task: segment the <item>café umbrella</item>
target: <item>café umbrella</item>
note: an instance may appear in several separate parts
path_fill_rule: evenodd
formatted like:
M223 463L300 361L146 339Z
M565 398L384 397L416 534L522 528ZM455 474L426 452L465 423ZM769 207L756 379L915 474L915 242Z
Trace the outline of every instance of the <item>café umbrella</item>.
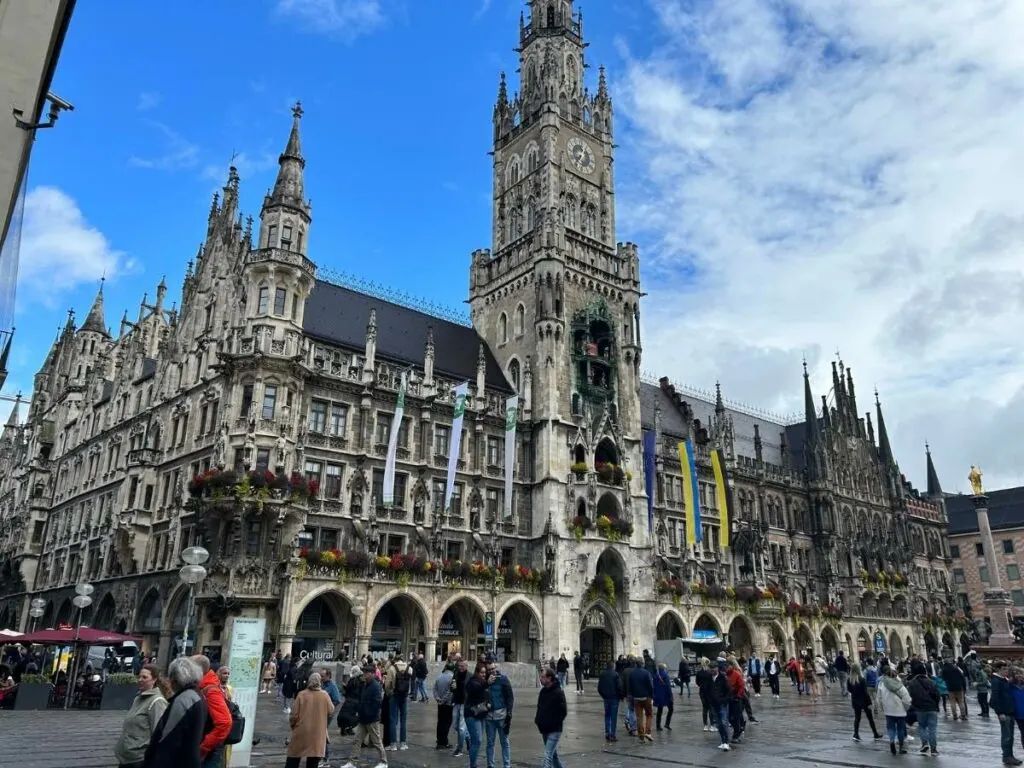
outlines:
M136 643L138 638L131 636L89 627L69 627L65 628L40 630L23 635L18 638L18 642L25 644L54 645L63 645L112 646L127 643Z

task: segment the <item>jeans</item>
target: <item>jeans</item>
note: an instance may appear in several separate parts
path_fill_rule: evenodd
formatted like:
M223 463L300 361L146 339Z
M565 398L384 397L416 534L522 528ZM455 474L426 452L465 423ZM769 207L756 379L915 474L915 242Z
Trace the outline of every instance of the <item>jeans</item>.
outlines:
M838 672L838 679L839 685L841 689L842 696L846 696L849 695L847 689L848 672Z
M854 730L854 737L859 738L859 730L862 713L866 717L867 721L871 728L873 736L879 736L872 714L870 706L854 706L855 715Z
M779 675L768 675L768 681L772 694L776 696L780 695L780 690Z
M390 740L392 744L401 743L406 743L407 737L408 698L404 696L392 696L390 703Z
M604 699L604 720L605 736L614 738L616 734L617 718L619 706L619 699Z
M671 698L666 706L658 706L656 710L656 726L658 730L662 730L662 720L663 710L667 709L667 716L664 722L664 726L670 730L671 730L670 724L674 710L674 706Z
M918 732L922 747L927 744L932 750L936 750L937 746L936 737L937 733L938 715L938 711L922 711L918 710Z
M429 699L425 686L425 679L417 678L412 696L414 701L419 697L420 700L425 701Z
M1008 715L999 715L1002 755L1004 762L1013 758L1014 734L1015 722L1012 716Z
M495 742L500 740L504 768L511 768L511 752L509 738L504 726L504 719L500 720L495 720L489 719L485 721L487 742L486 747L486 756L488 768L495 768L494 756L495 750Z
M634 707L634 701L631 697L627 697L626 702L625 719L625 723L627 730L636 732L637 726L636 715Z
M436 737L436 746L441 747L449 747L448 735L451 729L453 718L453 706L449 704L447 705L439 704L437 714Z
M566 685L567 672L557 671L557 676L560 686L564 689Z
M752 686L754 690L755 694L760 694L761 690L761 675L751 675L750 678Z
M465 735L465 731L466 721L464 715L464 704L453 704L453 726L457 735L456 751L462 751L466 740Z
M680 696L681 698L684 687L686 691L687 698L690 698L691 694L690 681L680 681Z
M483 725L483 721L472 717L464 719L468 731L469 743L469 768L477 768Z
M574 673L576 686L576 690L579 692L584 690L583 685L583 678L582 671L578 671Z
M224 756L225 748L223 744L208 754L201 764L202 768L222 768L224 761Z
M717 721L716 723L721 742L723 744L728 744L730 740L728 731L729 717L729 703L715 706L716 717Z
M988 691L977 691L977 698L980 710L980 716L985 717L989 717L989 712Z
M702 724L708 727L710 719L710 724L713 724L714 720L714 712L711 705L704 694L700 692L700 699L702 707Z
M906 717L895 717L886 715L886 724L887 732L890 742L894 742L898 741L901 745L905 742L907 736L906 723Z
M544 743L544 753L542 761L542 768L564 768L564 764L561 761L557 753L557 748L561 735L560 731L555 733L542 734L542 739Z

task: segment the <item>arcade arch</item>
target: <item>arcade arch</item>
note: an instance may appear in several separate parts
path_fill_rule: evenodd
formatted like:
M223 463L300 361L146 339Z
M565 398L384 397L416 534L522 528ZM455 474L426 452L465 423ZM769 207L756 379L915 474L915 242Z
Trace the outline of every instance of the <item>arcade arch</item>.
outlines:
M666 608L658 619L656 627L656 640L668 640L685 637L685 624L682 618L676 610L672 608Z
M622 637L621 622L615 611L601 599L584 611L581 618L579 649L585 665L593 672L597 670L603 670L608 661L614 661L617 655L617 637Z
M409 653L425 651L425 640L429 624L426 611L420 602L409 594L404 592L392 594L380 601L372 617L366 617L369 628L369 652L377 658L393 653L399 653L406 657Z
M499 654L505 661L516 662L531 662L540 659L541 619L535 608L524 598L515 598L505 606L497 616L497 635L496 642Z
M742 616L736 616L729 625L729 649L738 656L742 656L749 657L754 652L754 636L752 628L748 620Z

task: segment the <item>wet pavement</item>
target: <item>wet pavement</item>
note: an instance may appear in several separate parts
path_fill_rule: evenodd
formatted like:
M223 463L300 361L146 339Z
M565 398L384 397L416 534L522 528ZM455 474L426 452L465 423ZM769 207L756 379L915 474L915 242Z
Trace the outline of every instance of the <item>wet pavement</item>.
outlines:
M582 697L568 690L569 715L559 752L567 768L618 768L643 764L666 767L713 768L730 765L802 768L810 766L884 767L930 760L916 755L919 742L910 742L908 756L890 756L887 741L872 742L866 723L862 723L863 743L852 742L852 712L849 701L836 693L815 704L784 687L780 701L764 697L752 700L759 723L750 724L742 743L726 754L717 750L717 734L702 732L698 698L677 700L671 731L654 732L655 744L641 745L626 735L620 721L619 743L607 744L603 738L603 709L592 682ZM109 768L114 765L111 748L119 736L122 714L115 712L69 712L21 713L2 711L0 715L0 768ZM933 762L950 767L1000 765L998 721L974 716L967 722L954 722L940 715L938 738L940 756ZM392 768L466 768L469 760L433 750L436 705L409 702L408 751L387 754ZM256 726L262 742L253 749L253 768L283 767L288 720L271 696L261 696ZM533 722L537 692L533 689L517 689L511 736L513 766L540 766L540 740ZM332 727L333 767L343 764L351 739L339 739L337 729ZM360 766L373 766L375 757L366 749ZM479 768L487 766L482 750Z

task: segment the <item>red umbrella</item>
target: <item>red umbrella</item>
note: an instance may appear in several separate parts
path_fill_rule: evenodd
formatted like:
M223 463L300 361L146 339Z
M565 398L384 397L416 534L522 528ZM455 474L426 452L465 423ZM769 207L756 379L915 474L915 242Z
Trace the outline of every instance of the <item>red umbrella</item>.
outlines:
M95 645L104 646L118 645L128 642L138 643L138 638L88 627L81 628L47 629L26 634L17 639L19 643L28 644L53 645L75 645L77 636L77 643L81 645Z

